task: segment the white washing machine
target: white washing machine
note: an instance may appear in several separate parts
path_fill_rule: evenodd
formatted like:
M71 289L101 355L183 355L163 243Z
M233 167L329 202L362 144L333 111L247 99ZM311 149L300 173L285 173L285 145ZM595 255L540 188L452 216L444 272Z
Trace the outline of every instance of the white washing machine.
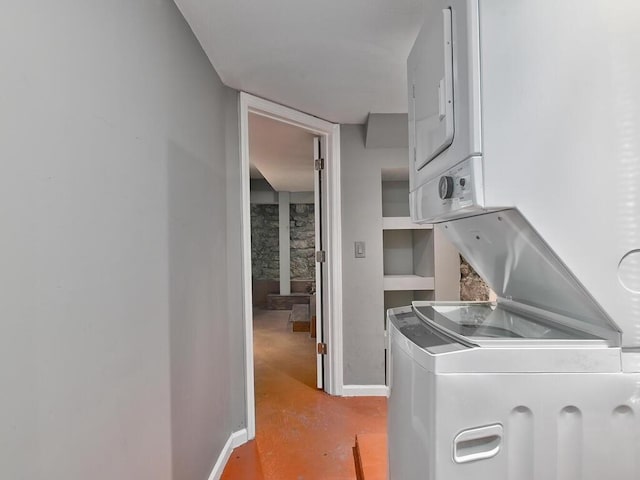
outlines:
M640 376L621 373L619 349L607 347L605 342L579 332L551 326L490 304L461 304L443 306L422 304L389 312L391 336L391 377L393 382L389 402L389 438L390 480L544 480L561 479L600 480L605 479L634 480L640 478L638 401L640 393ZM467 333L464 340L457 341L437 327L441 321ZM528 339L515 326L528 325Z
M597 480L608 478L631 480L640 478L640 374L623 372L619 329L518 212L512 209L443 223L442 227L467 256L474 249L484 270L492 272L492 285L500 285L497 303L421 302L387 312L390 336L389 456L391 480ZM537 298L547 299L544 308L534 305ZM490 265L509 265L509 270L490 269Z

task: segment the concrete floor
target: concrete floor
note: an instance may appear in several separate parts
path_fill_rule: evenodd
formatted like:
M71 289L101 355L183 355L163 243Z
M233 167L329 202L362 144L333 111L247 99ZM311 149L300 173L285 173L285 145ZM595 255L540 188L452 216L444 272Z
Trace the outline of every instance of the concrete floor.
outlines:
M234 450L221 480L351 480L356 478L352 449L356 434L378 434L386 431L386 399L378 397L343 398L330 396L316 389L316 368L315 341L305 332L292 332L288 320L289 311L254 311L254 346L256 405L256 439Z

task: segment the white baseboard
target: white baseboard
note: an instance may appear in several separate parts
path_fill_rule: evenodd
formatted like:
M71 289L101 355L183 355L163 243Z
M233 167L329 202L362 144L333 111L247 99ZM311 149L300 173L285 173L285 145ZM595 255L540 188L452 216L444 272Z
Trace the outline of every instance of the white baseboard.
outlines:
M209 480L219 480L230 457L234 448L244 444L248 441L248 433L246 428L232 433L229 437L218 458L208 479Z
M372 396L382 396L389 397L389 387L385 385L344 385L342 389L342 396L347 397Z

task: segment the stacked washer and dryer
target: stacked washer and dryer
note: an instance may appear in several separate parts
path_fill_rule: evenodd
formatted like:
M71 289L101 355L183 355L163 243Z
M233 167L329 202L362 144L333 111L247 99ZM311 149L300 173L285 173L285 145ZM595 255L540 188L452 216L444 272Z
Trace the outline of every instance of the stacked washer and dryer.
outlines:
M640 1L562 0L553 3L534 0L428 0L424 25L408 60L411 214L416 223L436 223L497 294L497 302L421 302L388 311L390 342L389 457L390 480L602 480L635 480L640 478L640 28Z

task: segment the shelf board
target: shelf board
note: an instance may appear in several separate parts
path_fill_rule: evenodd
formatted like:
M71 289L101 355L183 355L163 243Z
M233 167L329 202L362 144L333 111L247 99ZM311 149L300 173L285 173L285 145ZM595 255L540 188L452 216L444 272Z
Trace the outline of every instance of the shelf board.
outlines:
M383 230L404 230L433 229L433 225L429 224L417 224L412 222L410 217L383 217Z
M384 290L387 291L414 290L434 290L434 277L424 277L416 275L385 275L383 281Z

